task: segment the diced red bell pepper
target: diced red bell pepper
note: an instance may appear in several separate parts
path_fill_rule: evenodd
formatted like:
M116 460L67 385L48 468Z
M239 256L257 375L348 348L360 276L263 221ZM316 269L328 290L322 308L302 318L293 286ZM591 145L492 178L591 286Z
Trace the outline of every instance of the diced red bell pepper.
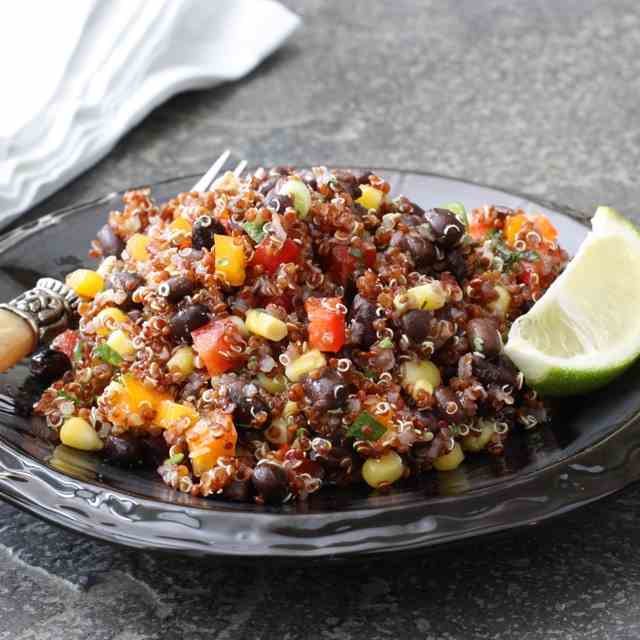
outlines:
M310 347L326 352L338 352L344 345L346 338L346 328L345 309L340 298L308 298L305 302L305 307L309 320L308 330Z
M376 249L374 245L364 244L360 250L349 246L341 245L335 245L332 249L329 270L333 278L344 286L357 270L374 267L376 259Z
M78 332L74 330L66 330L54 339L51 345L53 349L63 352L72 361L75 348L79 340Z
M268 275L276 272L280 264L286 263L297 262L301 252L300 246L292 240L287 238L284 242L279 250L273 251L273 246L270 240L263 241L256 247L253 262L255 264L263 266Z
M239 330L232 320L226 318L221 320L216 320L191 332L194 349L203 360L210 375L215 376L235 367L240 360L232 349L233 343L233 334Z

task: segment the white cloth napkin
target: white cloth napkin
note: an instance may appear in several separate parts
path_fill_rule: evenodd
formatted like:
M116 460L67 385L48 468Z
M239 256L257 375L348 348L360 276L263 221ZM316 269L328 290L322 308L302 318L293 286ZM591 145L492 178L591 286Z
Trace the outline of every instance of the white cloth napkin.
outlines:
M0 4L0 59L5 61L0 70L3 95L0 101L0 229L21 213L64 185L106 155L119 139L158 105L179 92L241 78L284 42L300 23L300 18L273 0L67 0L58 3L45 0L24 0Z

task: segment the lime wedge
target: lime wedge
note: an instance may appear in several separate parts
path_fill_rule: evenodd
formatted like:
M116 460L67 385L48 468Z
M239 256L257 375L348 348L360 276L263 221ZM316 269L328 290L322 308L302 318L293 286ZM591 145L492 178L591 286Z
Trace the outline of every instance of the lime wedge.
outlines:
M523 373L527 382L542 394L559 396L580 394L603 386L620 374L640 355L640 230L612 208L599 206L592 220L592 228L573 260L529 312L517 319L511 327L505 351Z

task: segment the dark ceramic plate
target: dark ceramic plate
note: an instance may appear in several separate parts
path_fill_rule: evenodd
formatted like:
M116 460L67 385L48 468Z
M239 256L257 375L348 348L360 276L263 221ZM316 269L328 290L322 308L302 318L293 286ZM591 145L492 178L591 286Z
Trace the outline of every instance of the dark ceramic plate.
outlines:
M167 550L198 555L285 557L290 559L361 556L418 549L540 522L619 490L640 475L640 466L637 462L640 440L640 369L638 365L604 391L559 404L553 425L514 436L503 459L477 458L453 472L427 475L417 483L397 488L387 495L370 494L362 488L342 493L320 492L307 503L271 508L187 497L164 486L153 473L129 472L108 466L91 455L51 445L38 419L15 416L13 392L0 397L0 496L42 518L101 539L138 548ZM84 256L97 228L105 222L108 212L120 206L120 194L113 194L99 200L47 216L0 239L0 300L8 300L44 274L61 277L81 264L92 264ZM391 182L395 193L402 193L427 207L457 199L469 207L493 203L547 213L558 227L563 245L573 254L588 230L571 212L512 193L434 175L377 170ZM191 176L154 185L153 194L159 202L189 188L196 181ZM27 371L23 364L0 378L0 385L25 386Z

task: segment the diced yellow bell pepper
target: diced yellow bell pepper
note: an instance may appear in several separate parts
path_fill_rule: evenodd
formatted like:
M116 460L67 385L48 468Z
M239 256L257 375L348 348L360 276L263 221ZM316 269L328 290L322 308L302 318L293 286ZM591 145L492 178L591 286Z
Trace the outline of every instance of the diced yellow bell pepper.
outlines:
M107 341L107 345L121 356L125 358L133 354L135 350L133 343L127 334L123 330L119 329L112 332Z
M220 273L227 283L233 286L239 286L243 284L245 280L245 268L246 260L243 248L241 244L231 236L221 235L216 234L214 237L215 251L215 267L216 273Z
M144 261L149 260L150 256L147 250L147 246L152 241L149 237L143 234L137 233L130 237L126 245L127 252L135 261Z
M363 207L368 210L372 209L377 211L380 207L384 197L384 192L369 185L362 185L360 188L362 195L355 201Z
M230 414L217 413L208 420L200 420L193 427L189 428L185 435L194 475L199 477L206 471L214 467L220 457L225 456L234 456L237 439L237 433ZM221 431L221 435L217 435Z
M101 336L107 336L114 330L106 326L108 321L110 320L117 323L123 323L128 321L128 316L118 308L114 307L107 307L98 313L95 319L96 329L96 333Z
M516 239L518 233L528 220L527 216L523 214L508 216L505 221L504 228L504 235L507 244L511 246L515 243Z
M67 275L66 282L67 286L70 288L79 296L92 299L104 289L104 280L102 276L95 271L84 269L79 269Z
M190 406L174 402L170 400L164 400L159 403L154 421L154 424L163 428L168 429L174 427L185 417L189 419L189 426L195 424L199 417L197 411Z

